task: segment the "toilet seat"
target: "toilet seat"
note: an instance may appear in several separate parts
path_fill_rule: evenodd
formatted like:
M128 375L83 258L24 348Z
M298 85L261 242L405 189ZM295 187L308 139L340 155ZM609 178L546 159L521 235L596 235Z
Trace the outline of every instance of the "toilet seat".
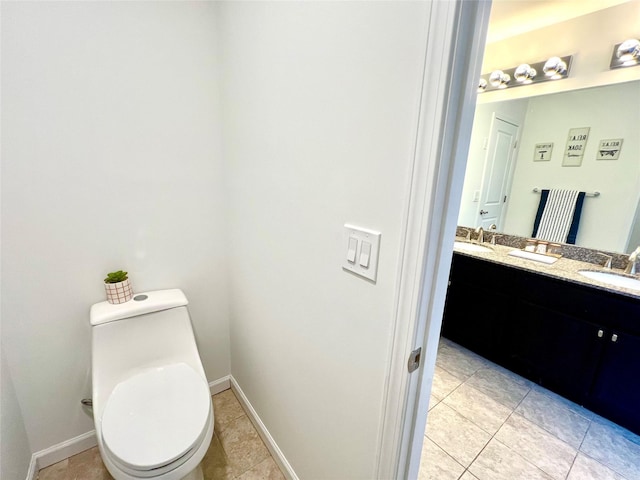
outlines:
M139 476L154 476L173 469L188 460L204 438L211 415L211 402L208 384L201 376L185 363L178 363L148 370L117 384L106 402L102 418L102 437L104 445L112 460L124 470Z

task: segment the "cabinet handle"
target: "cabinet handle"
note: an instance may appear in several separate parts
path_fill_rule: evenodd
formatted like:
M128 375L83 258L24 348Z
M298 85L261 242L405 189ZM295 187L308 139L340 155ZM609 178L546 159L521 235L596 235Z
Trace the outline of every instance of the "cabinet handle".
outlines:
M611 338L612 343L613 342L617 342L618 338L618 335L617 334L613 334Z
M604 334L604 332L601 328L600 330L598 330L597 334L598 338L602 338Z

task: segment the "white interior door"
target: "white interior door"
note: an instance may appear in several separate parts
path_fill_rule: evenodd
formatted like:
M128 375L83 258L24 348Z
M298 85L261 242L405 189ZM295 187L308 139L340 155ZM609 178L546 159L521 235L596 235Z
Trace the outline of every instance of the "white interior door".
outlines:
M423 88L406 227L400 279L396 301L396 317L382 432L375 478L406 480L418 478L430 395L455 234L475 109L477 82L480 74L491 5L490 0L461 0L454 2L431 2L431 15L429 20ZM420 367L411 374L408 370L408 357L421 347Z
M494 223L501 232L511 175L516 150L519 126L502 118L494 116L488 144L488 149L484 169L477 220L476 224L488 229Z

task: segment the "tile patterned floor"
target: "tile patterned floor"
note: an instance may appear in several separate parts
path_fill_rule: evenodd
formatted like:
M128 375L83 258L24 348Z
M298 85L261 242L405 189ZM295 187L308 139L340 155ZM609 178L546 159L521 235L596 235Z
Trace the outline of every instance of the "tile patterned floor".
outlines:
M549 391L445 339L440 341L426 432L423 446L419 480L640 480L640 437Z
M205 480L285 480L283 476L231 389L212 396L215 415L214 435L202 463ZM38 480L112 480L103 464L97 446L39 471Z

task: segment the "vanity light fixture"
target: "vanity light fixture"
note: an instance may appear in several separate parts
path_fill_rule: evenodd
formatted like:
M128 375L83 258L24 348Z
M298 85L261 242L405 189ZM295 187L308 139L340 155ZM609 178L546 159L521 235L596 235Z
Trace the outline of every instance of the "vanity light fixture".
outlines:
M501 70L496 70L491 73L489 78L489 82L493 87L498 88L506 88L511 79L511 77L509 74L505 73Z
M613 52L610 64L610 69L634 66L640 64L640 40L636 39L628 39L623 42L614 46Z
M569 74L572 61L572 56L569 55L561 57L553 57L545 61L534 63L523 63L516 67L508 69L496 70L490 73L481 76L477 91L480 93L501 89L510 88L567 78ZM544 75L537 73L544 72ZM512 77L515 81L511 81Z
M552 79L557 79L561 78L566 73L567 69L567 65L561 58L557 57L551 57L546 62L543 67L543 71L546 76Z
M527 84L531 83L537 74L537 71L528 64L520 64L516 69L514 73L514 78L519 82L523 84Z

